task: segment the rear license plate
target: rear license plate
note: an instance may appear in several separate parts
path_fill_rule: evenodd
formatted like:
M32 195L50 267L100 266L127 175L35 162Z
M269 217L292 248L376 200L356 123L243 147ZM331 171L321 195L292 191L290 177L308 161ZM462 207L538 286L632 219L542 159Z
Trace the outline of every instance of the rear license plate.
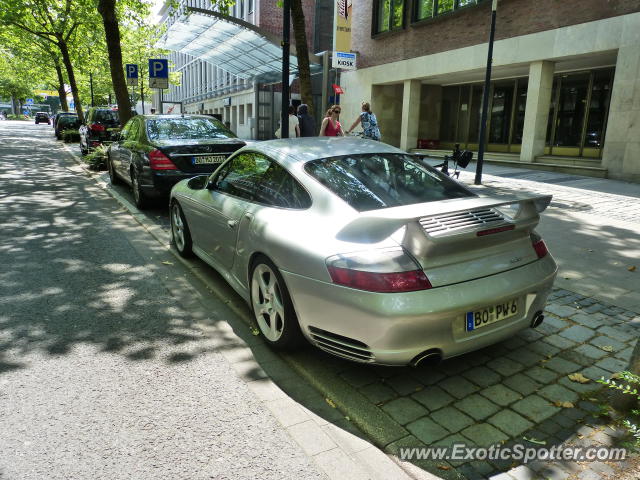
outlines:
M221 163L227 158L223 155L211 155L207 156L193 157L193 163L194 165L201 164L210 164Z
M518 299L512 299L490 306L474 311L466 312L466 331L472 331L484 327L496 322L510 318L518 314Z

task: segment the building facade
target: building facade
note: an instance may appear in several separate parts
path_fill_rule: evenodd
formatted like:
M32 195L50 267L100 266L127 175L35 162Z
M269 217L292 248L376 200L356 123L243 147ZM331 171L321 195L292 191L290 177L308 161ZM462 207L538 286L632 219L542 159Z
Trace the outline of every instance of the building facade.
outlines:
M179 112L180 108L176 104L181 102L184 113L218 114L240 138L261 138L259 134L260 126L259 118L268 119L266 126L262 125L262 130L271 135L277 127L276 122L277 111L272 111L274 105L279 106L279 89L276 85L281 81L276 71L269 81L263 76L237 76L229 72L224 63L212 64L186 52L169 52L170 71L180 73L180 85L171 85L163 94L163 112ZM282 9L275 0L237 0L229 12L229 16L257 27L262 31L280 39L282 35ZM310 52L328 42L323 34L323 22L327 19L326 15L316 16L316 11L325 8L330 1L315 2L311 0L303 0L307 39ZM207 10L212 10L211 0L181 0L178 5ZM170 14L170 6L168 2L163 20L170 29L174 20ZM238 51L233 54L241 60L242 52ZM294 41L293 29L290 37Z
M532 164L562 164L575 167L577 173L640 181L640 3L636 0L536 0L499 0L487 124L487 151L503 155L506 160ZM353 0L352 49L358 53L358 70L342 74L343 113L349 121L357 115L361 101L370 101L381 128L385 142L407 149L428 145L433 148L449 149L456 143L467 149L477 150L492 0Z

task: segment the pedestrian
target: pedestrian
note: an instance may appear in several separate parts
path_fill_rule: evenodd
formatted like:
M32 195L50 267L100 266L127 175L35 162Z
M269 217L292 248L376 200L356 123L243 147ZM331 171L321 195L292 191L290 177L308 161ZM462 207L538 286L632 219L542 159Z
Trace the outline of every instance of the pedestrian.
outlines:
M325 117L322 122L320 130L319 136L344 136L344 132L341 125L339 121L339 116L341 112L341 107L338 105L333 105L327 112Z
M316 123L314 117L308 113L308 104L302 104L298 106L297 111L299 123L300 137L311 137L316 136Z
M377 121L375 114L371 111L369 102L362 102L361 107L361 112L347 132L350 133L358 124L362 125L364 133L363 138L375 140L380 140L381 136Z
M296 138L301 136L300 133L299 120L295 113L296 113L296 108L292 105L290 105L288 111L289 134L288 138Z

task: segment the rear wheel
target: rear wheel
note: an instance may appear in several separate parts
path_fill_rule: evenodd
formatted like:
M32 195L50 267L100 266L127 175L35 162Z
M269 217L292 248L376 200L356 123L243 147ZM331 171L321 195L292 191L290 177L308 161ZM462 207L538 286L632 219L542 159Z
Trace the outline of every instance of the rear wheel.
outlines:
M170 214L172 238L175 248L182 257L187 258L193 256L192 247L192 241L189 228L181 208L177 201L174 201L171 206L171 210Z
M303 338L288 290L278 269L267 257L260 255L253 262L250 275L251 305L257 325L266 341L274 347L282 349L290 349L298 347L303 343Z
M111 160L109 155L107 155L107 165L110 182L113 185L117 185L122 183L121 179L118 177L115 171L115 168Z
M148 206L149 202L141 187L138 173L133 170L131 174L133 194L135 202L136 207L140 209L144 209Z

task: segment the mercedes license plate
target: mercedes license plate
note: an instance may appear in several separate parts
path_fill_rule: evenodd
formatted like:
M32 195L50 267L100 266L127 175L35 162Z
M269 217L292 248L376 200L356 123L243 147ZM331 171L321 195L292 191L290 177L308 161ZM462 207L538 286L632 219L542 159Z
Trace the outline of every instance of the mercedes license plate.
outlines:
M227 158L223 155L209 155L203 156L193 157L193 165L204 164L210 164L221 163Z
M472 331L484 327L496 322L510 318L518 314L518 299L511 299L474 311L466 312L466 331Z

